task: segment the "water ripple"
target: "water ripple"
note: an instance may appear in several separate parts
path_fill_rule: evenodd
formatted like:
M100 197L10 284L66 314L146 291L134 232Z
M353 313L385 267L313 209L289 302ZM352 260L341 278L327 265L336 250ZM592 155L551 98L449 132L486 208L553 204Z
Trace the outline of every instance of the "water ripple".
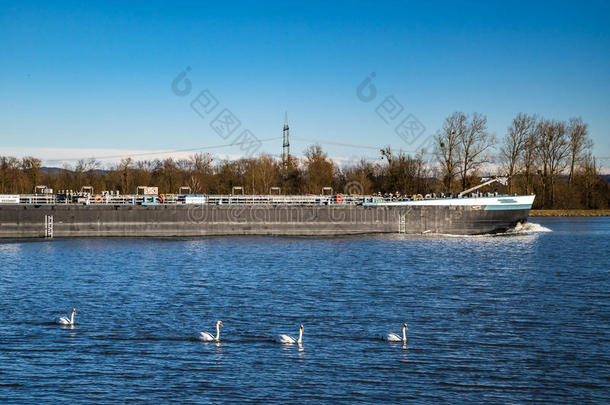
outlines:
M360 403L435 402L550 403L606 402L610 394L610 283L609 279L610 221L605 218L583 219L549 218L511 235L461 238L438 235L323 238L226 237L197 239L71 240L0 242L0 303L5 322L0 323L0 403L48 402L53 403L179 402ZM277 344L277 335L285 333L296 337L300 323L305 325L303 346ZM198 341L198 331L215 332L215 321L222 319L221 343ZM403 321L409 325L407 346L381 339L390 332L399 333ZM54 324L57 317L66 316L72 307L77 307L76 325L69 327Z

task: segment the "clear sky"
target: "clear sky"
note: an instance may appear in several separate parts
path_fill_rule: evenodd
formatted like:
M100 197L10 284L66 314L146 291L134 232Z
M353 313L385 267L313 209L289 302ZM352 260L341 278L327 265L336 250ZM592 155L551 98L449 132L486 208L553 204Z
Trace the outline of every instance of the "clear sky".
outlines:
M167 2L148 1L58 2L0 1L0 148L0 152L44 154L44 150L77 158L83 153L120 155L124 151L176 150L230 144L242 129L249 129L259 140L281 137L284 114L288 110L293 152L302 153L309 140L319 140L332 157L378 156L377 150L340 145L390 146L408 151L417 145L405 142L393 130L376 112L377 106L390 95L404 107L398 119L411 114L425 127L424 135L431 135L440 128L444 118L455 111L486 113L490 131L502 138L512 118L519 112L535 113L558 120L580 115L589 125L596 156L610 157L610 8L607 2L313 2ZM225 139L211 128L210 123L226 107L242 123L235 133ZM189 105L206 88L219 103L215 110L201 118ZM192 90L186 97L172 93L172 81L187 67ZM373 72L376 98L366 103L357 97L357 87ZM263 143L260 151L281 154L281 139ZM238 146L208 150L215 153L241 154Z

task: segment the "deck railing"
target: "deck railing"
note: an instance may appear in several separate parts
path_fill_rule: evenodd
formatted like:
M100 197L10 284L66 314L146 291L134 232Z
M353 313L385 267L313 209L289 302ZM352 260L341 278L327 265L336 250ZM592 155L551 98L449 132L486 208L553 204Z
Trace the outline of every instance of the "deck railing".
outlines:
M233 205L349 205L372 205L400 201L408 201L422 199L442 199L459 197L438 197L432 194L411 196L392 196L386 197L376 196L344 195L248 195L236 194L217 195L195 194L171 194L147 195L108 193L97 194L81 193L57 194L25 194L14 196L13 202L17 204L17 197L20 204L39 205L178 205L186 204ZM481 197L499 196L496 192L474 195ZM469 198L464 196L458 198Z

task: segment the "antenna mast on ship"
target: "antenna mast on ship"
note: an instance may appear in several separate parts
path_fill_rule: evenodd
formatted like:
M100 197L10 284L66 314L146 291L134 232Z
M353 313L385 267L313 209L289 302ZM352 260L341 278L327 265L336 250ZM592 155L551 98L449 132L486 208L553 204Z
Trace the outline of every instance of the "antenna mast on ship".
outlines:
M283 142L282 163L285 168L286 166L290 155L289 132L289 126L287 120L287 111L285 114L285 119L283 129Z

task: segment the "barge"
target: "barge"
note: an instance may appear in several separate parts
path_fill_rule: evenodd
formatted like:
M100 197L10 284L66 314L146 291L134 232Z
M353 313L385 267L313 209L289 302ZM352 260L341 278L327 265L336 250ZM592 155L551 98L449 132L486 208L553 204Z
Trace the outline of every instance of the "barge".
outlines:
M377 233L422 234L429 233L463 235L491 234L504 232L526 221L535 196L500 195L492 193L451 196L419 195L401 198L386 198L378 196L326 195L210 195L185 193L171 194L155 194L154 188L146 188L143 194L125 195L115 192L94 193L90 189L76 193L68 192L54 193L50 190L41 188L33 195L0 195L0 238L141 237L190 237L220 235L267 235L330 236Z

